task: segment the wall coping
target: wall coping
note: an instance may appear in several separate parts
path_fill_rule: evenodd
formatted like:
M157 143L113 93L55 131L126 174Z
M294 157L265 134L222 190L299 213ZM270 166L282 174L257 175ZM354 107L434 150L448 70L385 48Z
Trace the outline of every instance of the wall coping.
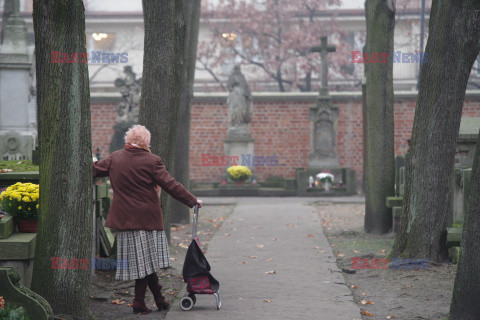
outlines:
M262 102L277 101L314 102L318 96L318 92L254 92L252 95L254 101ZM207 93L199 92L194 94L194 102L210 102L225 103L228 96L228 92L217 92ZM121 99L120 93L116 92L93 92L91 95L91 102L101 102L118 103ZM351 91L349 92L331 92L330 95L334 101L348 101L357 100L361 101L362 97L361 91ZM416 91L394 91L394 100L416 100L418 92ZM465 100L469 100L480 99L480 90L466 90Z

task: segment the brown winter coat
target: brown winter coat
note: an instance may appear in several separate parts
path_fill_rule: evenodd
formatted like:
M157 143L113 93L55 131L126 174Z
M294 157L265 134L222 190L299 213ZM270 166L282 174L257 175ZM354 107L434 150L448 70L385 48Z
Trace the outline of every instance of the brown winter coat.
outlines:
M174 180L167 171L160 157L142 149L128 149L114 152L107 158L93 164L93 174L94 178L109 176L114 196L105 226L121 230L164 230L163 217L159 196L156 191L157 184L173 197L191 208L197 203L197 199L182 185Z

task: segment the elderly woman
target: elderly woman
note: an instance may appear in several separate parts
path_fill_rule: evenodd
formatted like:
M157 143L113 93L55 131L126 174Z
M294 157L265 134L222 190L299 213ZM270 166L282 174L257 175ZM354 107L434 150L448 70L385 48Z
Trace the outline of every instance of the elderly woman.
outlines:
M179 183L172 178L167 171L160 157L151 153L149 148L151 133L143 126L135 125L126 132L124 149L112 153L108 158L94 163L93 168L93 174L95 178L109 176L114 195L113 201L106 221L105 226L119 230L117 234L117 257L119 261L126 261L127 265L123 268L117 268L116 280L135 280L135 298L133 304L133 313L147 313L152 312L146 305L144 300L147 286L149 287L154 297L158 310L169 309L169 304L162 295L156 271L170 266L169 250L164 230L163 217L159 196L159 186L174 198L191 207L198 203L201 208L202 203Z

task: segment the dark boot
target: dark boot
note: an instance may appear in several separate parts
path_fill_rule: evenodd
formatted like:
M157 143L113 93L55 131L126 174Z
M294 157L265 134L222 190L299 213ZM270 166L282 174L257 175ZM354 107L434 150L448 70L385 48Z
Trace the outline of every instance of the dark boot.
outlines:
M154 297L154 299L159 311L164 310L170 309L170 305L165 299L161 292L162 288L163 287L159 285L159 280L157 275L158 274L154 273L148 276L147 275L148 282L148 286L150 289Z
M137 314L142 313L149 313L153 311L147 307L144 300L148 282L147 278L142 278L144 279L137 279L135 282L135 298L132 305L133 309L133 313Z

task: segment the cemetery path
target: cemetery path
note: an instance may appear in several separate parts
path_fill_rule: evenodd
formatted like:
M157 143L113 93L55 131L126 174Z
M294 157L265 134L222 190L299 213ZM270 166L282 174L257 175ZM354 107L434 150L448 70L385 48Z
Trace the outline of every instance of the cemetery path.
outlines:
M167 319L183 320L192 319L198 320L205 319L319 319L330 320L343 319L348 320L361 318L359 308L355 303L342 275L335 262L335 257L322 230L322 222L314 207L307 204L312 200L319 201L319 199L299 198L239 198L233 213L215 234L209 244L206 256L212 267L212 275L219 280L222 303L221 309L217 312L213 295L197 295L197 303L191 311L181 311L178 299L167 314ZM346 201L355 201L355 197ZM209 201L205 199L207 207Z

